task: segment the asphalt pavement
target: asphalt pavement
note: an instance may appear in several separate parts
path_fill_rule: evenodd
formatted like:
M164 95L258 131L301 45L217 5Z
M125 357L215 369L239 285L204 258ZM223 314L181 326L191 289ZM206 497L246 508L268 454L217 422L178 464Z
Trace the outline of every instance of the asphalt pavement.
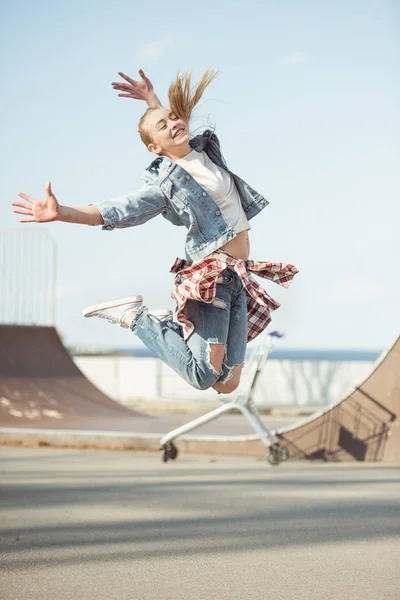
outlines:
M315 463L290 461L278 467L271 467L266 460L247 457L216 457L181 454L177 461L163 464L158 454L41 448L34 449L1 447L1 484L0 501L2 567L0 597L4 600L226 600L338 600L398 600L400 596L400 465L354 463Z

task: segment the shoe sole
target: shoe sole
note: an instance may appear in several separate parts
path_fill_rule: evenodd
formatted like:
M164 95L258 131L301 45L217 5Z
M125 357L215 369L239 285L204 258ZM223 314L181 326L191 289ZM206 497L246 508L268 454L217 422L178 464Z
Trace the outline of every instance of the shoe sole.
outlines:
M142 303L143 301L142 296L134 296L132 297L128 297L115 300L95 305L86 308L82 310L82 314L86 317L91 315L91 314L100 310L106 309L113 308L127 304Z

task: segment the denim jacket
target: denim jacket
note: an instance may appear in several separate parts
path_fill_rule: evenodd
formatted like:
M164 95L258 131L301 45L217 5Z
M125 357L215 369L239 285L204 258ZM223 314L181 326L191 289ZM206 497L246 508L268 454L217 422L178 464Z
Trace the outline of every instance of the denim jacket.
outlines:
M127 195L95 204L104 219L103 229L109 230L140 225L160 214L174 225L187 227L185 250L187 260L199 261L235 237L236 233L225 219L216 202L179 164L164 156L160 156L153 161L141 177L144 181L144 185L136 191ZM207 130L192 139L190 143L191 147L199 152L204 150L211 160L218 166L228 171L236 184L244 211L249 220L261 211L269 202L255 191L243 180L228 169L221 152L218 138L212 131Z

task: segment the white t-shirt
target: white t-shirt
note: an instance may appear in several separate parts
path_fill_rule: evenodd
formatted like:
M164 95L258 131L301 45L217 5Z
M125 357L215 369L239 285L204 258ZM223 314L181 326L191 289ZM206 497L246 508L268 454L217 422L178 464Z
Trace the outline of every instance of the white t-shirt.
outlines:
M238 233L251 228L243 209L237 189L233 179L229 173L212 162L205 152L200 152L193 150L187 155L175 162L185 170L207 191L220 208L225 218L237 234Z

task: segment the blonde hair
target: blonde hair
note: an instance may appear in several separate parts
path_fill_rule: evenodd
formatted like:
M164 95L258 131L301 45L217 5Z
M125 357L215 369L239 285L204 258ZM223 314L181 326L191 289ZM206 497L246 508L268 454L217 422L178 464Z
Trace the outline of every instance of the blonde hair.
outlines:
M149 107L140 119L138 126L138 130L140 137L142 141L146 146L147 147L152 141L149 134L147 129L145 126L145 121L148 115L151 111L155 110L160 107Z
M171 111L177 115L181 119L187 123L189 123L192 112L200 100L205 90L212 81L217 77L219 72L209 66L196 86L192 86L191 80L192 76L192 68L181 75L179 70L175 79L171 84L169 88L168 95ZM139 122L138 129L141 139L147 147L152 141L145 125L145 121L149 113L159 107L149 107L142 116Z

